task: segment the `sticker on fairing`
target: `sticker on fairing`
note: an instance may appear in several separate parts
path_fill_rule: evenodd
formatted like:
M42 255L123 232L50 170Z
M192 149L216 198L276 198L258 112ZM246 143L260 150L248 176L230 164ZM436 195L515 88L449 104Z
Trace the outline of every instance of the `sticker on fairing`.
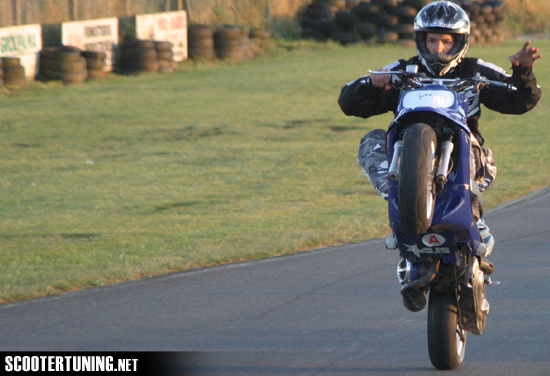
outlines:
M426 246L431 247L437 247L442 245L445 243L445 239L443 236L436 234L428 234L424 236L423 235L422 241Z

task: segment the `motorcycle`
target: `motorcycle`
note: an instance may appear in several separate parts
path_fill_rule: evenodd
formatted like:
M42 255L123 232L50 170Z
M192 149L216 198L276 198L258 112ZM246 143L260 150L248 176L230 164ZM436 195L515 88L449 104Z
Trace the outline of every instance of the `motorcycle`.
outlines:
M485 244L476 223L480 218L480 194L472 172L471 133L467 125L469 91L474 93L489 88L511 91L518 90L510 84L488 80L478 75L472 78L443 79L431 78L419 73L417 66L408 66L406 71L370 72L392 75L392 87L400 89L400 97L396 115L386 134L386 148L389 166L388 177L388 203L390 224L394 235L386 247L399 250L400 256L397 272L404 306L411 311L418 312L428 306L427 326L428 350L431 363L438 369L456 369L464 360L468 332L478 336L483 333L490 307L486 297L485 286L493 284L490 277L495 267L488 259L489 246Z

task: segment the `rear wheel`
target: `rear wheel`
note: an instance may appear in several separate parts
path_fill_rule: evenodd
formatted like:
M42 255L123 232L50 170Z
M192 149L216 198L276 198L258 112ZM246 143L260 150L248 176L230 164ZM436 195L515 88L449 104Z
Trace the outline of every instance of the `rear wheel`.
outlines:
M435 161L435 154L437 146L437 137L433 129L428 124L418 123L407 128L404 136L398 186L398 208L400 225L405 232L415 235L425 233L432 224L435 201L434 173Z
M457 301L456 297L443 293L439 293L432 290L429 296L428 319L428 345L429 355L431 362L437 369L444 370L450 370L458 368L464 359L466 347L467 336L467 332L461 328L458 322L458 314Z

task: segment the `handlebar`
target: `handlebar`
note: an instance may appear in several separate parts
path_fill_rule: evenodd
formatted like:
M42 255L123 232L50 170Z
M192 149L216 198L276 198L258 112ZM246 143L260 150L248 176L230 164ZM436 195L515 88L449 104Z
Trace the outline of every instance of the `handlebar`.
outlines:
M428 84L437 84L445 86L449 89L459 91L471 86L476 86L476 90L482 90L488 88L507 91L510 92L517 91L517 88L510 84L498 81L493 81L479 75L479 72L476 77L466 78L444 79L428 77L423 73L419 73L400 71L369 71L370 74L388 74L392 75L392 86L396 88L403 88L407 89L420 88Z

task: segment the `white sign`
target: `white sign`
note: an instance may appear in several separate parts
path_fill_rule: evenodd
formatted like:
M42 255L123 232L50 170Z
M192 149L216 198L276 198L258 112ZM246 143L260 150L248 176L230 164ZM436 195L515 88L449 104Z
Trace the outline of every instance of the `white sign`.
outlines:
M42 35L41 26L37 24L35 25L30 25L0 28L0 57L19 57L21 61L21 65L25 68L25 73L26 77L35 77L39 53L42 48Z
M402 100L403 107L408 108L424 107L447 108L452 106L455 102L455 95L453 92L441 90L415 90L406 92Z
M111 71L115 60L115 53L118 42L118 19L114 17L109 18L81 21L62 22L62 44L65 45L77 47L85 51L90 51L105 52L107 56L106 60L107 64L106 70Z
M136 38L141 39L159 41L168 41L173 43L174 61L181 61L187 59L188 54L187 47L187 15L185 11L168 12L151 14L136 15Z

